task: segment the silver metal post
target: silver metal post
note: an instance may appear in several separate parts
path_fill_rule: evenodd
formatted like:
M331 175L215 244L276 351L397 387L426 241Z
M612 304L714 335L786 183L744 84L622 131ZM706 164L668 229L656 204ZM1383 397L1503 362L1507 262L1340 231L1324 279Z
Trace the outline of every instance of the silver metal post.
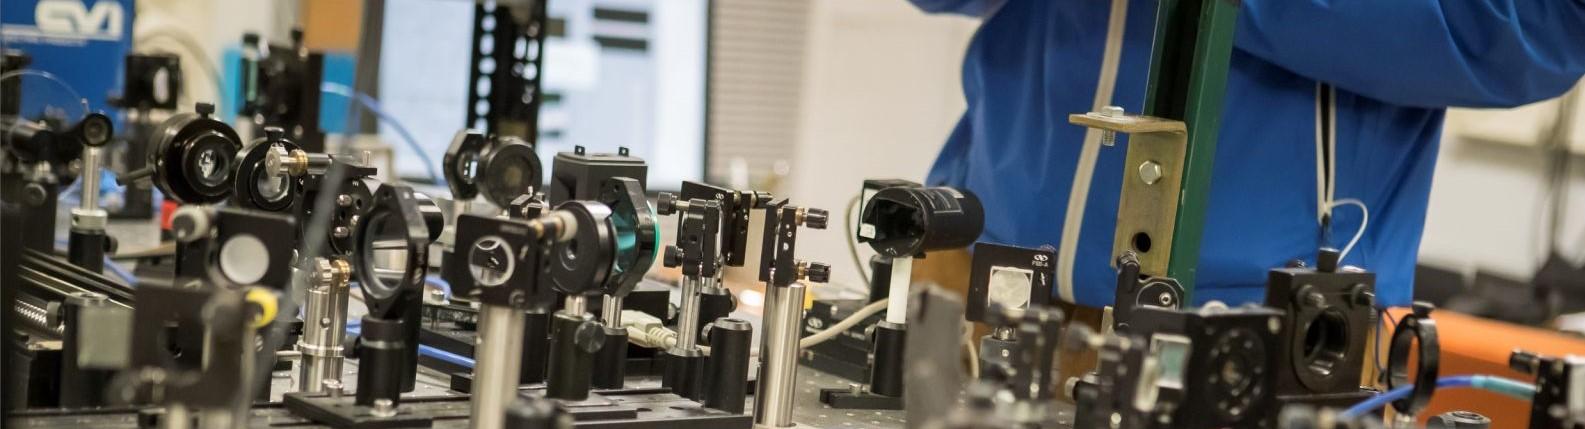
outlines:
M570 295L565 298L563 312L574 315L582 315L587 313L587 299L585 296L577 295Z
M792 413L796 383L797 361L805 291L805 286L799 283L783 287L767 286L764 326L762 362L757 392L755 396L754 423L757 427L779 428L792 426Z
M349 292L344 262L319 259L309 287L306 292L304 315L304 332L297 346L302 355L302 366L297 390L308 392L324 392L326 379L340 381L343 363L343 339L345 335Z
M681 304L678 316L678 330L676 338L676 348L682 350L693 350L697 344L699 305L699 291L701 279L689 276L683 278L681 293Z
M104 231L108 217L107 212L99 207L100 176L101 172L101 155L103 148L95 147L85 147L81 160L82 171L81 178L81 196L79 206L70 210L71 227L72 231L87 232L97 232Z
M602 321L607 327L616 328L620 328L622 324L622 311L624 298L610 295L604 295L602 303Z
M190 411L186 406L179 403L166 404L165 410L165 414L161 423L164 429L191 429L192 418Z
M470 403L474 429L502 429L505 424L505 414L507 406L516 399L522 353L521 341L526 322L526 315L523 311L506 306L485 305L480 310L479 331L475 355L477 359L473 375L476 383Z
M82 155L81 194L80 207L86 210L98 209L98 195L100 190L102 165L101 159L102 147L84 147Z

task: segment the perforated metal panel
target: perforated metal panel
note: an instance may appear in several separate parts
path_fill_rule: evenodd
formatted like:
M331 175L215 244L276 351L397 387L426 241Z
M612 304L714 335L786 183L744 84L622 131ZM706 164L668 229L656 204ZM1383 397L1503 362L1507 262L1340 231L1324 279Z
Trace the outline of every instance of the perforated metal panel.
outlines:
M541 99L540 83L542 74L541 57L546 29L547 15L545 1L531 1L523 5L504 6L491 2L480 3L475 10L467 110L467 126L497 135L517 136L533 144L537 142L538 111Z

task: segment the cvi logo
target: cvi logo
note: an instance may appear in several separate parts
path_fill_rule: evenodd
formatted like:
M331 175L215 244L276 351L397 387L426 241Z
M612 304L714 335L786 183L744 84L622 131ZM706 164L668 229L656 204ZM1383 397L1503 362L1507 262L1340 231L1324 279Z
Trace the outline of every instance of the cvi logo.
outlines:
M18 28L8 28L9 32L35 33L36 36L82 39L107 40L116 40L122 36L126 19L125 10L120 2L113 0L97 0L90 7L81 0L40 0L35 9L35 29Z

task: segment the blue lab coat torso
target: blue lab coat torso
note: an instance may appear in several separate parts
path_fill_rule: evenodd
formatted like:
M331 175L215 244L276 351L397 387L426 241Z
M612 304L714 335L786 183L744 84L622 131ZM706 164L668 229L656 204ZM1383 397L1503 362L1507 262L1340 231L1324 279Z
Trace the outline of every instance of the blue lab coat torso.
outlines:
M1313 262L1318 246L1344 247L1363 220L1357 207L1337 206L1330 213L1330 232L1321 229L1323 197L1360 200L1369 208L1368 228L1344 262L1377 272L1380 303L1400 306L1410 302L1414 270L1446 106L1513 106L1559 95L1585 74L1585 2L1578 0L1243 0L1240 12L1197 275L1196 302L1219 300L1235 304L1261 300L1267 271L1297 258ZM986 226L982 241L1059 248L1086 131L1067 122L1067 115L1093 109L1112 3L1100 0L912 0L926 11L960 13L985 18L965 56L962 80L967 109L932 168L927 182L965 187L979 195L986 207ZM1100 148L1082 214L1071 274L1056 273L1062 298L1093 306L1111 304L1116 272L1109 265L1126 148ZM1138 113L1143 106L1153 35L1155 0L1128 0L1119 72L1110 103Z

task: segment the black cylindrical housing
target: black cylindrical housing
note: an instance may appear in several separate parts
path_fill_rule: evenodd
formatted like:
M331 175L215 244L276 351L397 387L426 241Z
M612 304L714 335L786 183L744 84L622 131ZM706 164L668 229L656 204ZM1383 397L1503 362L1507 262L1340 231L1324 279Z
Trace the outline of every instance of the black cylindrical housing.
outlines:
M873 233L866 237L861 233L860 241L868 242L877 253L889 257L906 257L919 255L927 251L970 246L980 235L984 225L984 211L980 201L973 193L948 187L891 187L877 192L866 204L861 215L861 224L873 226Z
M624 387L626 360L628 345L628 338L627 331L623 328L603 327L605 334L605 340L600 350L594 355L593 387L600 389L620 389Z
M662 386L670 389L673 393L690 399L699 400L702 396L705 380L705 369L707 357L697 350L682 350L674 348L667 350L660 355L664 365L662 376Z
M406 351L409 347L406 341L401 321L368 317L363 317L358 348L358 376L355 403L362 406L372 406L376 399L387 399L399 404L399 395L402 391L402 372L407 361Z
M404 360L400 368L400 392L412 392L416 387L419 341L422 325L422 299L417 293L409 293L404 296L402 319L399 327L402 334L402 343L407 346L404 350Z
M583 350L577 345L575 336L583 321L578 317L558 312L552 317L551 351L546 392L546 397L563 400L576 401L587 399L591 387L593 358L592 354Z
M699 306L697 327L702 331L703 327L723 317L728 317L735 308L734 299L730 292L724 288L701 288L699 295Z
M520 384L532 384L545 382L549 357L550 331L551 314L544 311L530 311L526 313L525 328L523 332L522 353L520 362Z
M68 258L73 264L84 268L95 273L102 273L104 268L104 259L107 237L103 230L91 231L81 231L73 229L69 234L68 253Z
M871 393L888 396L897 397L902 396L904 383L903 370L904 355L905 351L906 327L902 325L881 321L875 327L872 345L873 363L870 372L869 382Z
M532 397L518 399L505 410L505 427L512 429L562 429L571 427L571 417L553 401L542 398Z
M870 278L868 302L872 303L889 297L891 272L893 266L893 262L892 258L879 255L873 255L870 260Z
M706 387L703 402L706 407L736 414L744 413L747 391L747 378L750 362L750 348L752 341L752 327L748 322L737 319L721 319L716 322L709 334L711 352L706 369Z

